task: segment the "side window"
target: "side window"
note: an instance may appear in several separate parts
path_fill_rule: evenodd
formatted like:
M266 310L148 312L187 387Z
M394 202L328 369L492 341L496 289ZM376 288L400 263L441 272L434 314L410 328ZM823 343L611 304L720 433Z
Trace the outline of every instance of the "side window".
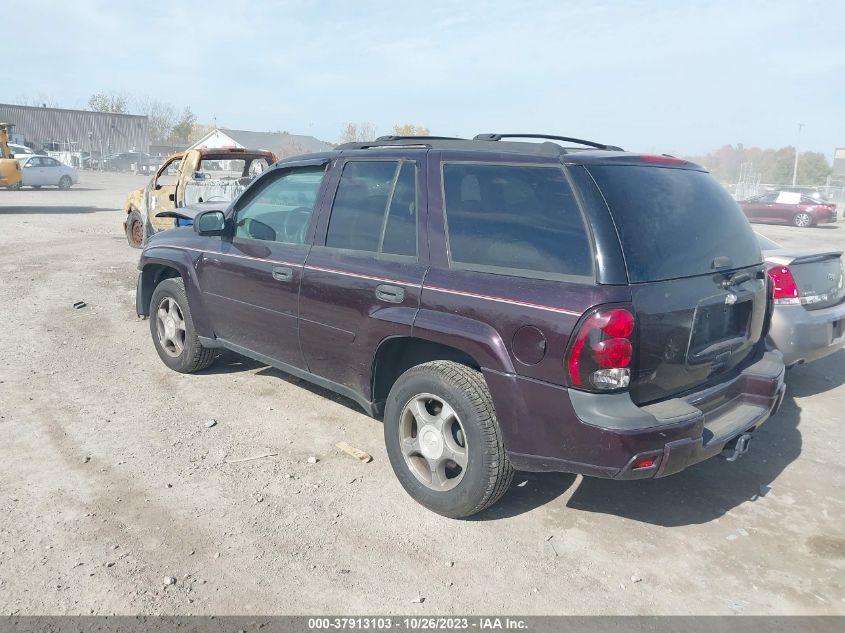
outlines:
M156 189L165 186L173 186L177 185L181 167L182 159L175 159L167 164L156 181Z
M401 166L395 185L389 207L384 230L382 234L382 240L380 252L400 255L417 256L417 225L416 216L417 198L416 165L406 161Z
M51 158L42 158L41 161L42 159L43 166L50 167L59 167L60 165L59 161L55 159Z
M778 196L778 192L773 192L771 193L765 194L759 198L759 201L765 203L773 203L777 200Z
M332 208L326 241L327 247L400 255L416 256L416 212L417 202L416 163L401 161L350 161L344 167Z
M504 274L525 274L539 276L593 276L593 257L588 234L579 208L561 167L520 166L492 164L444 164L443 180L450 259L453 266Z
M256 184L256 188L248 191L247 197L237 211L235 237L279 242L291 244L305 244L307 232L325 170L324 165L283 170L265 176L264 181Z

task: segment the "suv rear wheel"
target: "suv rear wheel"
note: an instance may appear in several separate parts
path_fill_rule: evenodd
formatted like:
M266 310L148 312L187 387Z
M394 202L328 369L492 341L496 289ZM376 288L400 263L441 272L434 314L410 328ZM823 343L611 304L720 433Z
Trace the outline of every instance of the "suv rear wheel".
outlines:
M483 377L477 370L451 361L434 361L411 368L398 379L391 390L386 403L384 421L385 442L392 467L402 486L416 501L433 511L452 518L468 517L494 504L506 491L513 477L513 470L506 455L490 395Z
M159 283L152 296L149 323L154 344L162 361L170 368L181 373L192 373L206 368L213 363L217 355L217 350L203 347L197 337L188 304L183 281L179 278L169 278Z

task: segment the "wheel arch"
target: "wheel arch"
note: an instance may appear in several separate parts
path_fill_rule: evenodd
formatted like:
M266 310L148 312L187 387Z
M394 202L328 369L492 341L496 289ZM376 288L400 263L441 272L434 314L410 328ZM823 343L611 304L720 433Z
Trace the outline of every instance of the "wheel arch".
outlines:
M427 362L439 360L450 360L475 369L480 370L481 366L475 358L464 350L429 339L412 336L393 336L381 341L376 351L371 372L371 390L374 409L381 415L384 409L384 403L394 383L404 372L413 367Z
M156 262L150 262L145 264L139 275L136 296L136 311L139 316L149 316L150 310L150 302L156 287L164 280L170 278L181 278L185 281L181 271L171 264Z
M158 256L149 253L149 248L143 252L139 266L139 272L136 294L136 311L139 316L149 316L149 308L152 295L157 285L164 279L178 277L183 280L195 328L199 336L210 338L215 336L206 312L203 299L196 276L194 263L185 252L169 250L165 251L167 255L174 254L173 258ZM153 247L156 252L160 249Z

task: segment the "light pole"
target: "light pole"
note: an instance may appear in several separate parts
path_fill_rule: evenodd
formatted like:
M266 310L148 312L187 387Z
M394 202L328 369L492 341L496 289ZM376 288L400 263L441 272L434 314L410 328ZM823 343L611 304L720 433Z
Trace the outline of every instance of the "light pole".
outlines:
M796 184L798 163L799 156L798 141L796 141L795 154L792 182L793 188ZM804 124L798 122L798 140L800 140L800 134Z

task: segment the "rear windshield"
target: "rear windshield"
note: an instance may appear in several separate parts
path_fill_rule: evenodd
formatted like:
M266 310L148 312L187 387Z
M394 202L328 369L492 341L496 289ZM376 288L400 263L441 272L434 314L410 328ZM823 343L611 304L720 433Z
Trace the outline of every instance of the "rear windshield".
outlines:
M603 193L610 209L622 243L630 283L646 282L707 274L717 270L727 270L759 264L762 260L759 246L747 219L731 196L708 173L692 170L646 166L591 166L589 170Z

